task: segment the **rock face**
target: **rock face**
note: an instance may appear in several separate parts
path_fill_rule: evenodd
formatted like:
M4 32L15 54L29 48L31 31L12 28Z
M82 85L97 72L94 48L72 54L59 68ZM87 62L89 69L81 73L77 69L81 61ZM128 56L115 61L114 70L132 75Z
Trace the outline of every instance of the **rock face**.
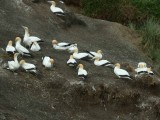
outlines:
M64 21L51 13L49 8L49 4L45 3L34 4L29 0L0 0L0 47L4 49L8 41L9 40L13 40L18 36L23 37L24 33L22 26L27 26L30 30L30 35L35 35L43 39L45 43L41 45L43 50L34 54L34 59L28 58L23 58L27 61L36 64L42 76L34 76L28 73L21 71L14 73L0 67L0 119L5 120L83 120L118 120L125 119L129 120L146 119L158 119L160 112L160 103L159 84L158 77L152 78L152 82L145 83L144 78L141 82L117 79L113 72L113 70L105 67L95 67L91 61L91 63L80 61L79 62L84 64L89 76L86 81L81 81L77 76L77 70L69 68L66 64L66 60L69 58L69 54L66 52L52 50L51 40L56 39L59 41L73 42L77 43L80 50L89 50L96 51L100 48L104 53L104 58L115 63L118 62L124 64L128 64L136 68L138 62L142 61L146 61L148 65L152 65L150 60L136 47L134 43L137 43L137 39L141 39L135 33L126 27L116 23L100 20L93 19L80 15L76 15L77 18L85 22L86 26L75 24L67 27ZM41 64L41 57L45 55L49 55L54 57L55 61L55 67L51 70L45 70ZM10 59L3 50L1 50L0 59L2 65L2 59L4 62ZM153 85L147 85L151 83ZM134 74L133 72L129 74Z

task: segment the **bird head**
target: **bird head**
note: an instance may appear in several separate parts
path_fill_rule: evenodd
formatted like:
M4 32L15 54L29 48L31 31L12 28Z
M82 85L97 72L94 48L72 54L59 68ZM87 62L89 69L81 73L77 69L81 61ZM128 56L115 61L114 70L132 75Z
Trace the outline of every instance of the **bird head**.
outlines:
M20 62L20 66L21 65L25 63L25 60L21 60Z
M24 26L21 27L25 28L23 29L28 31L28 27Z
M8 43L8 45L11 45L12 47L12 41L11 39Z
M51 5L56 5L56 2L54 1L48 1L46 2L53 4Z
M16 42L19 41L21 42L21 38L20 37L16 37L15 40Z
M117 64L116 62L115 67L120 68L120 64L118 62Z
M14 56L14 58L18 56L19 54L20 53L15 53Z
M99 50L96 52L102 54L102 50Z
M54 59L50 59L50 63L53 64L55 62Z
M79 68L83 68L84 67L83 64L79 64L77 67L77 70Z
M58 44L57 40L52 40L52 44L55 45L53 44Z

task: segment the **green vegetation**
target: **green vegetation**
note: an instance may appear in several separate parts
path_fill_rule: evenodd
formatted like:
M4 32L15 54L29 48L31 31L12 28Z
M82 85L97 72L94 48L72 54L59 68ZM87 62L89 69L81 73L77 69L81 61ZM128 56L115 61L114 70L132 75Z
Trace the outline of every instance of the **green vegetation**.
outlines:
M160 25L158 19L160 19L160 0L81 0L81 6L84 14L92 17L121 23L125 25L128 25L131 29L136 30L138 27L138 31L141 31L143 38L142 42L143 48L150 57L155 61L160 61Z

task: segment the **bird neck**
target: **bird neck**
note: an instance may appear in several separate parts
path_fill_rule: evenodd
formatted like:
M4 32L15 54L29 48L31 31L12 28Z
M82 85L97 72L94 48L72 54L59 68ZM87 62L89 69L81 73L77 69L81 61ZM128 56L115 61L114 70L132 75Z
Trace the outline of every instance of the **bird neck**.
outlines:
M14 61L18 63L17 56L17 54L14 58Z
M53 4L52 3L51 7L55 7L57 5Z
M29 37L30 36L29 31L30 30L25 30L25 34L24 37Z

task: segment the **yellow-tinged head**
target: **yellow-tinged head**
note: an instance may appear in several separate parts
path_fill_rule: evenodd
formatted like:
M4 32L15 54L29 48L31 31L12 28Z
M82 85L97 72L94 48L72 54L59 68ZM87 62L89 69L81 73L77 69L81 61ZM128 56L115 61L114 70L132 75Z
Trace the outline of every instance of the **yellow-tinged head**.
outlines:
M79 68L84 68L83 64L80 64L76 67Z
M24 26L21 27L25 28L23 29L28 31L28 27Z
M120 68L120 64L118 62L117 64L116 62L115 67Z
M101 53L102 55L102 50L98 50L97 53Z
M20 66L21 65L25 63L25 60L21 60L20 62Z
M12 47L12 43L13 43L11 39L8 43L8 45L11 45Z
M58 44L58 41L56 40L52 40L52 44L55 45L53 44Z
M21 38L20 37L16 37L15 39L16 43L17 41L21 41Z
M56 2L54 1L47 1L53 5L56 5Z
M51 64L53 64L55 62L54 59L50 59Z

